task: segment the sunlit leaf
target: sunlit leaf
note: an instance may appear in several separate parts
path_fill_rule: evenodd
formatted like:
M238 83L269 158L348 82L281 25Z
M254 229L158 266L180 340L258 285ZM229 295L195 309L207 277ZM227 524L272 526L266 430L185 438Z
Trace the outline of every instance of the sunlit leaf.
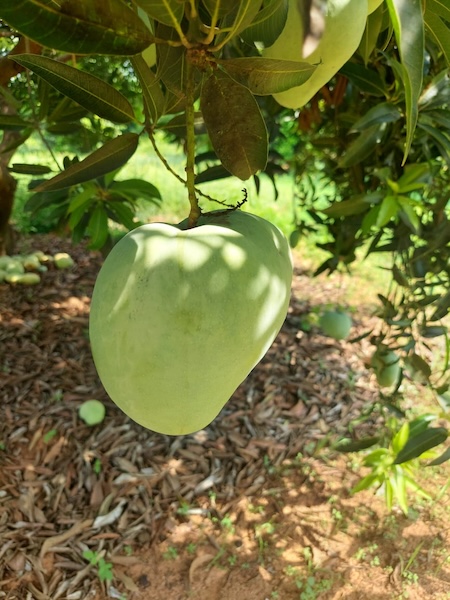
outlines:
M400 53L402 68L402 77L405 90L406 114L406 122L407 132L404 155L404 163L408 155L411 145L418 118L418 102L422 89L425 49L424 23L422 13L422 4L420 0L386 0Z
M217 62L229 75L239 83L249 88L252 93L256 95L269 95L284 91L291 88L302 84L309 79L317 67L306 63L297 62L258 57L243 57L243 58L220 60Z
M431 428L431 427L411 438L410 438L402 449L398 453L393 464L400 464L417 458L427 451L442 443L447 439L448 435L447 429L441 427Z
M30 69L62 93L100 117L119 123L127 123L135 118L132 107L127 99L119 92L109 84L94 76L56 60L42 56L30 54L14 55L14 60L20 64Z
M46 0L8 0L0 5L0 18L21 33L47 47L62 51L81 54L132 55L143 51L153 39L149 30L133 10L121 0L102 0L102 2L93 2L89 0L68 0L59 3Z
M66 170L50 180L38 186L35 190L40 192L56 190L68 187L85 182L103 175L125 164L129 158L133 155L137 148L139 137L137 134L127 133L107 142L100 148L81 161L71 165Z
M224 73L217 72L212 75L204 82L201 94L201 109L212 145L223 166L233 174L243 180L247 179L258 171L263 170L267 162L268 148L268 137L266 127L256 100L248 89L236 82Z
M449 460L450 460L450 447L448 447L441 455L426 465L429 466L436 466L440 465Z

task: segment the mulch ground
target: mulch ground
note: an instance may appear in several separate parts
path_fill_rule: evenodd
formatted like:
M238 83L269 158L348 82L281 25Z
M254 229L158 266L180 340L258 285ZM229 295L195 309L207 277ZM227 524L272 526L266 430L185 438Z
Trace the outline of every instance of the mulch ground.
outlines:
M149 431L132 422L108 399L97 377L89 350L88 319L90 296L102 260L98 254L52 235L22 239L18 252L40 249L47 253L69 251L77 263L72 270L59 271L51 267L37 287L0 286L0 597L12 600L73 600L89 598L152 598L147 575L135 571L140 551L165 543L179 522L215 514L218 523L244 499L263 498L276 488L274 473L303 456L312 457L318 448L347 433L349 425L371 408L379 393L365 365L366 342L336 342L321 335L313 324L311 332L301 330L314 307L343 299L327 279L313 280L297 266L289 315L275 343L209 428L192 435L172 438ZM100 426L88 427L77 417L80 404L91 397L106 404L106 418ZM82 556L89 549L98 558L106 557L115 572L114 586L100 582L98 567ZM177 600L185 597L165 590L160 597ZM355 319L355 334L369 327ZM374 417L363 425L369 431L378 425ZM253 596L246 591L247 599L264 599L267 590ZM207 563L202 559L193 570ZM288 491L284 485L280 497Z

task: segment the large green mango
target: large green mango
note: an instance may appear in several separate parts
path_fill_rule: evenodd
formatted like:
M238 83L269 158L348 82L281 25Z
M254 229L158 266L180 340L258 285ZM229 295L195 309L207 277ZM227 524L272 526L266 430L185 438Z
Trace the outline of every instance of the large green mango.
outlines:
M289 0L288 14L285 27L280 35L273 45L264 50L263 55L268 58L308 62L310 65L318 65L312 75L304 84L274 95L278 103L285 107L295 109L303 106L323 87L352 56L358 48L364 31L368 12L368 0L327 0L326 7L325 30L317 48L306 59L301 56L301 41L303 37L303 25L300 13L298 0Z
M195 227L188 230L185 222L177 226L160 223L144 225L128 233L111 251L100 270L93 293L90 316L90 339L94 361L101 381L113 401L136 422L157 432L173 435L187 434L203 428L214 419L238 386L266 353L284 322L289 302L292 273L292 262L287 240L274 225L254 215L236 210L205 213Z

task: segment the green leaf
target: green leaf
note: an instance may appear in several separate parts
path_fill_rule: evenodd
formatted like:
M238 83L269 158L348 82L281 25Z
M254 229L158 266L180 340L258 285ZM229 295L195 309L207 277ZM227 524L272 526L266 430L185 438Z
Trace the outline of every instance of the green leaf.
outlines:
M394 122L401 118L401 112L395 105L386 102L378 104L370 109L352 126L352 130L361 131L378 124Z
M386 126L385 122L379 125L374 125L365 130L351 143L347 150L338 162L339 168L346 168L352 166L361 162L373 153L382 140Z
M389 481L392 487L393 495L397 500L400 507L406 516L408 513L408 507L406 489L406 481L403 472L401 468L397 467L389 476Z
M380 438L377 436L373 437L369 437L354 441L355 440L347 439L342 440L333 448L339 452L357 452L371 447L379 442Z
M432 321L436 321L442 319L447 316L450 309L450 291L443 295L437 304L436 308L429 320Z
M426 119L426 115L420 115L418 123L418 128L426 132L428 136L432 138L441 154L448 164L450 164L450 140L449 136L442 132L438 129L432 125L430 125L428 119Z
M450 447L448 447L441 455L426 465L429 466L435 466L440 465L449 460L450 460Z
M362 91L377 97L386 96L387 94L387 88L377 71L367 68L364 66L357 63L348 62L340 69L340 73L344 75L358 88Z
M34 175L41 175L50 173L52 170L51 168L45 165L36 165L28 164L14 163L8 170L12 172L23 174Z
M371 487L376 484L378 487L381 483L379 475L375 473L372 473L361 479L351 490L351 495L367 489Z
M90 0L67 0L63 2L52 2L48 0L23 0L11 1L7 0L0 8L0 18L26 36L49 48L71 53L84 54L133 55L143 51L153 40L150 32L134 11L121 0L103 0L97 3Z
M32 123L24 120L17 115L12 115L0 114L0 130L19 130L28 127L32 126Z
M129 230L133 229L139 225L134 219L135 216L133 210L123 201L116 199L117 200L107 202L107 207L114 215L112 218L117 222L122 224Z
M316 66L306 63L258 57L245 57L233 59L217 60L218 64L234 79L239 83L249 88L252 93L256 95L271 95L301 85L307 81L315 70Z
M263 6L251 23L241 34L242 39L247 43L262 42L265 47L271 46L279 36L285 27L288 11L288 4L287 0L269 0L263 3Z
M448 65L450 66L450 31L449 27L450 19L450 4L444 0L427 0L425 7L424 19L427 32L442 52Z
M88 181L101 176L125 164L134 153L137 148L139 136L133 133L127 133L107 142L100 148L95 151L83 160L69 166L66 170L50 180L38 186L35 190L40 192L58 190Z
M420 109L431 109L434 107L440 107L450 101L450 74L447 68L436 75L422 93L419 102Z
M345 216L354 215L362 213L369 209L372 204L377 204L382 200L383 196L381 193L374 193L370 194L361 194L342 201L336 201L329 207L321 211L328 216L332 218L337 218Z
M142 8L149 16L159 22L171 27L180 23L184 14L184 2L180 2L179 0L135 0L136 4Z
M96 77L59 61L43 56L28 54L14 55L14 60L23 66L30 69L62 93L93 113L101 117L117 123L127 123L135 119L134 113L131 105L123 95L110 85Z
M195 179L195 183L198 184L213 181L230 177L230 172L221 165L214 165L202 171L196 175Z
M151 183L141 179L127 179L129 180L115 181L110 185L108 189L114 192L136 199L140 198L145 200L160 201L161 199L161 195L158 189Z
M422 89L425 49L424 23L422 13L422 4L420 0L386 0L400 54L402 67L402 77L405 90L406 114L406 122L407 132L403 162L405 162L411 146L418 118L418 102Z
M94 250L98 250L104 246L109 235L108 222L108 216L102 204L97 204L93 211L89 220L88 231L91 238L88 246Z
M262 0L244 0L235 3L235 10L225 17L222 27L230 30L225 35L219 38L219 43L223 45L243 31L251 25L257 15L262 4Z
M213 147L223 166L233 174L244 181L260 170L264 169L267 161L268 149L268 137L266 127L257 103L251 92L223 73L217 72L204 81L201 94L201 108L207 130Z
M398 454L405 445L409 437L409 423L405 422L399 430L394 437L392 441L392 448L395 454Z
M157 77L149 68L142 56L136 56L131 59L131 62L139 80L142 91L147 113L150 118L151 123L156 123L159 118L164 113L165 99Z
M447 439L448 435L447 429L441 427L433 428L430 427L416 436L409 439L405 445L396 456L394 464L400 464L414 459L419 457L424 453L434 447L442 443Z
M366 66L367 66L371 55L375 48L376 48L378 37L381 31L383 22L383 15L384 5L381 5L378 9L372 12L368 17L365 29L358 50Z
M235 0L203 0L203 4L211 16L216 18L220 18L230 13L235 7Z

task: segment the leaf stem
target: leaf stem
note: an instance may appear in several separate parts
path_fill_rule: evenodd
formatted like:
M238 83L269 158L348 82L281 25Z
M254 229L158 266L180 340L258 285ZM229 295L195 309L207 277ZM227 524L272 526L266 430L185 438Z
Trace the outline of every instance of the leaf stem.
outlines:
M186 107L185 111L186 125L186 186L188 190L188 196L191 209L189 214L188 223L188 227L194 227L201 213L196 194L195 185L195 173L194 169L195 161L195 108L194 106L195 92L194 69L189 50L186 53Z

